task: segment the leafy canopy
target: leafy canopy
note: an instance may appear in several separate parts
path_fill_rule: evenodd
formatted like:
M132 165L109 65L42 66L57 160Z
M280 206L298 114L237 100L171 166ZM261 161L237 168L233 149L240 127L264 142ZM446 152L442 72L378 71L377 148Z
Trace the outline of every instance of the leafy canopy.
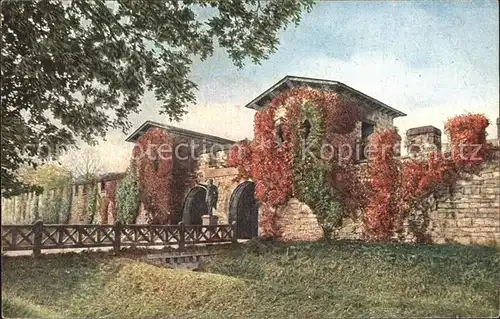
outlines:
M41 188L44 190L58 189L65 186L70 185L71 181L71 174L68 170L61 166L54 163L47 163L37 167L36 169L31 167L24 167L20 170L19 175L22 182L27 185L30 185Z
M196 84L189 79L191 65L194 57L204 59L211 55L216 45L225 49L235 65L241 68L247 60L257 63L275 51L278 44L277 33L290 23L299 23L301 12L311 10L313 0L279 0L263 1L255 0L217 1L195 0L174 1L158 0L120 0L107 3L102 0L82 0L62 1L40 0L28 1L9 0L1 2L1 55L1 88L2 154L1 161L2 195L11 192L20 186L15 173L22 163L34 163L33 159L55 155L56 146L63 151L79 138L93 144L98 137L104 137L109 129L128 129L130 125L128 118L130 114L138 112L141 99L146 90L151 90L162 104L159 112L176 121L185 113L185 106L195 101Z

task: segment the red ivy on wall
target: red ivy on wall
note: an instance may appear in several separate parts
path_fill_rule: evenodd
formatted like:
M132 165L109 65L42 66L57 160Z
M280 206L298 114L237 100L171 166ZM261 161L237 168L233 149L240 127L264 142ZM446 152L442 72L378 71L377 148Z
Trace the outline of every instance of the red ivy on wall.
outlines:
M104 182L104 197L101 204L99 213L100 215L100 223L104 224L113 223L116 219L116 196L117 180L112 180Z
M364 224L365 234L368 240L377 240L386 241L391 238L396 227L399 222L399 205L398 190L400 186L399 165L398 161L394 159L395 151L394 145L398 144L402 139L395 130L387 130L375 133L371 140L371 146L372 150L369 157L369 199L364 217Z
M355 139L352 133L360 117L360 110L355 102L346 97L327 91L299 87L282 93L273 99L266 109L255 114L254 127L254 138L251 142L247 141L241 142L233 148L229 156L228 165L238 168L238 179L252 179L256 185L255 197L261 204L262 213L261 224L263 236L276 238L281 235L278 218L277 208L286 203L294 194L294 184L293 179L294 165L303 165L299 163L294 163L294 157L302 145L300 134L301 106L307 102L314 104L319 109L325 130L321 138L324 143L328 143L338 148L342 143L349 143L354 149ZM318 159L318 161L326 161L332 166L341 166L346 168L350 165L349 169L333 169L330 187L342 193L347 194L355 189L352 185L356 179L347 177L353 177L352 163L355 153L350 157L345 157L342 163L337 163L338 157L332 157L328 159ZM349 202L346 209L356 206ZM342 180L342 184L333 182ZM358 198L355 196L345 196L351 198ZM281 134L281 141L277 134Z
M165 130L156 128L149 131L138 139L133 151L133 155L132 164L136 171L139 185L140 196L145 208L150 213L150 222L154 224L168 224L172 217L171 204L170 196L172 181L171 177L173 168L173 141L167 134Z
M452 186L454 182L465 169L480 164L484 160L486 151L486 129L488 122L484 116L471 114L459 116L449 120L446 124L446 132L450 135L453 151L450 159L435 151L425 160L399 160L394 157L398 155L401 138L394 129L375 133L371 138L372 151L369 156L368 174L361 177L354 164L355 153L348 154L342 153L341 145L350 145L352 150L356 149L356 135L355 126L363 116L362 109L358 107L357 101L345 95L339 95L332 92L300 87L286 91L275 97L264 110L255 114L254 129L254 140L241 142L232 149L228 164L238 168L238 179L252 179L256 185L256 198L260 201L262 210L261 225L264 237L279 237L281 233L279 228L277 208L287 202L289 198L297 194L297 177L307 179L310 171L303 171L295 158L302 145L301 124L304 103L312 103L320 113L322 121L313 125L323 124L324 132L317 137L316 143L331 144L335 155L329 159L322 158L314 161L331 167L331 176L327 185L336 196L340 196L344 215L352 215L356 212L363 211L363 222L366 240L374 241L390 241L403 227L403 222L410 212L418 208L430 194L434 193L443 185ZM282 140L281 144L277 134L279 124ZM282 112L282 118L277 119L277 112ZM314 202L317 198L306 195ZM314 167L309 162L304 166Z
M451 188L462 173L467 172L469 168L480 165L484 161L487 148L485 131L489 121L482 115L472 114L465 114L451 119L444 125L452 143L451 157L436 151L429 154L428 159L401 161L393 157L393 152L379 152L399 142L400 138L395 131L386 131L375 133L372 139L373 147L376 151L370 158L369 167L369 198L364 220L365 234L368 240L381 241L388 241L393 239L394 234L401 230L403 219L407 217L410 212L421 208L427 197L438 191L440 187L445 186ZM418 240L423 240L425 229L416 234Z
M235 167L238 169L238 173L234 180L236 181L248 179L251 177L251 167L246 163L251 163L252 155L252 145L250 140L244 140L239 142L232 148L227 161L227 165L231 167Z
M481 164L485 157L487 151L486 138L486 129L490 123L484 115L478 114L465 114L463 115L457 116L447 121L445 125L445 131L449 136L452 148L452 158L456 165L463 169L467 169Z

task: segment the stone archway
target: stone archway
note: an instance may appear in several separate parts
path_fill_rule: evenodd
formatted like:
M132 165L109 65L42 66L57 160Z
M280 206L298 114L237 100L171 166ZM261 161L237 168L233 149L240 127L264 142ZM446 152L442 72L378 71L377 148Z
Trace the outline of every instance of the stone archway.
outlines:
M206 191L203 187L196 186L189 191L184 202L183 212L183 216L182 221L187 225L202 225L202 215L207 213L208 209L205 201Z
M237 238L246 239L250 239L258 236L258 203L254 197L255 187L254 182L246 181L237 186L231 196L229 204L229 224L236 220L236 234Z

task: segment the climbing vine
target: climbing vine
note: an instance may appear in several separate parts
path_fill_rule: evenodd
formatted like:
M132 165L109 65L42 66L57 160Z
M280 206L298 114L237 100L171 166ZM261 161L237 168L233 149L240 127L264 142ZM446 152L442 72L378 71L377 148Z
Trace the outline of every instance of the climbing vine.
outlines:
M463 114L450 119L445 123L445 131L448 135L452 146L451 153L453 161L460 169L465 170L478 166L484 161L487 150L486 137L486 129L489 125L489 121L484 115L478 114Z
M100 205L100 197L98 188L96 184L91 184L87 199L87 221L90 225L91 224L95 223L97 218L97 212Z
M426 241L426 227L427 223L426 206L429 197L436 197L443 189L451 191L457 179L484 162L487 150L486 137L486 129L489 121L482 115L478 114L465 114L450 119L444 124L451 143L451 154L444 154L436 151L432 152L425 159L410 159L403 161L394 158L394 145L400 142L400 136L393 130L377 132L371 140L376 153L370 158L369 167L369 199L364 219L364 228L366 239L376 241L386 241L395 240L394 234L402 232L402 222L413 213L419 212L423 213L423 226L411 229L417 241Z
M140 199L149 215L150 222L156 224L168 224L177 223L181 215L182 206L184 201L184 196L189 188L193 186L195 181L194 170L195 161L186 154L181 154L177 160L174 152L175 140L167 134L166 130L160 129L152 129L142 136L138 141L133 151L132 168L134 170L138 180L138 189ZM187 159L180 158L186 156Z
M309 205L317 216L326 238L330 237L334 228L341 225L343 216L352 205L346 205L340 194L349 191L350 187L339 187L332 185L334 180L342 179L343 171L352 172L343 168L352 164L352 156L342 157L338 151L342 143L355 144L352 133L360 116L360 109L346 96L331 92L299 87L282 93L275 98L265 110L256 113L254 124L254 141L245 141L232 148L228 164L238 168L238 179L252 178L256 185L255 197L261 202L262 212L261 225L264 237L277 237L281 235L277 211L279 206L285 204L293 196ZM331 147L324 149L325 143ZM346 179L347 184L351 183Z
M47 208L43 217L43 219L44 223L49 224L55 224L59 223L59 215L61 203L62 199L61 196L55 196L51 198L50 199L48 203Z
M227 165L231 167L235 167L238 169L238 173L234 180L236 181L243 180L251 178L251 166L246 164L252 163L252 145L250 140L246 139L237 143L233 148L230 153L227 161Z
M69 214L70 208L70 200L69 195L66 188L61 190L57 190L52 192L52 196L48 197L47 202L47 206L42 217L45 224L46 223L52 224L59 223L67 223L66 219Z
M101 204L99 210L100 223L103 224L113 223L116 219L116 190L117 180L111 180L104 182L104 196L102 199ZM109 219L110 212L112 220Z
M391 241L402 233L405 219L418 210L424 210L426 201L444 188L452 188L455 181L471 167L480 165L485 159L487 148L485 130L489 122L484 116L475 114L462 115L451 119L445 125L452 147L451 157L434 151L425 159L398 159L401 138L395 130L381 130L372 135L370 139L371 149L367 171L362 174L355 164L357 134L356 125L364 115L357 102L348 95L300 87L283 92L273 99L264 110L256 113L254 124L254 140L239 142L231 151L228 164L238 169L237 179L252 179L256 185L255 197L261 204L261 226L264 237L277 237L281 236L278 208L286 203L292 196L307 204L317 216L326 238L331 237L335 229L341 226L344 217L361 214L366 239L372 241ZM423 241L424 223L421 229L412 229L418 240Z
M119 184L117 190L116 198L117 204L117 217L120 222L129 224L133 224L138 216L140 203L139 198L139 192L137 183L137 179L134 171L129 169L125 177Z
M301 127L295 131L295 139L301 143L295 143L296 147L293 170L293 174L295 190L294 196L305 203L316 213L319 223L323 230L325 238L330 238L334 228L341 225L343 211L342 202L338 197L334 195L334 191L330 186L329 181L334 167L322 155L322 147L325 142L325 124L323 121L323 111L311 102L306 102L301 106L300 113L300 119Z
M39 202L40 204L39 196L34 196L33 202L33 206L31 208L31 214L33 217L33 222L34 222L40 219L39 212Z
M61 195L62 197L60 205L60 221L58 221L62 224L66 224L69 223L70 218L71 214L71 207L72 197L71 188L69 187L64 187Z
M368 183L369 187L369 199L363 221L364 225L365 235L368 240L390 241L396 229L401 224L398 204L400 203L399 193L400 185L400 169L399 162L394 157L394 145L400 142L401 138L395 130L387 130L376 133L371 140L373 151L370 153L368 173L369 179Z

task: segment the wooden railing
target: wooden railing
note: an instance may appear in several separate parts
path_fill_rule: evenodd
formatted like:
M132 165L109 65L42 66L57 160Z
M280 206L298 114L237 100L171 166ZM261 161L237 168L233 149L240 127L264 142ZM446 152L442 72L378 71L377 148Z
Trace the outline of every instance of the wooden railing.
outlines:
M35 256L41 255L41 249L83 248L106 247L111 247L118 252L122 247L129 246L177 245L180 250L184 249L185 245L207 243L236 242L235 231L235 224L231 225L184 225L183 221L176 225L129 225L118 222L112 225L80 225L46 224L39 221L31 225L1 225L2 251L32 250Z

